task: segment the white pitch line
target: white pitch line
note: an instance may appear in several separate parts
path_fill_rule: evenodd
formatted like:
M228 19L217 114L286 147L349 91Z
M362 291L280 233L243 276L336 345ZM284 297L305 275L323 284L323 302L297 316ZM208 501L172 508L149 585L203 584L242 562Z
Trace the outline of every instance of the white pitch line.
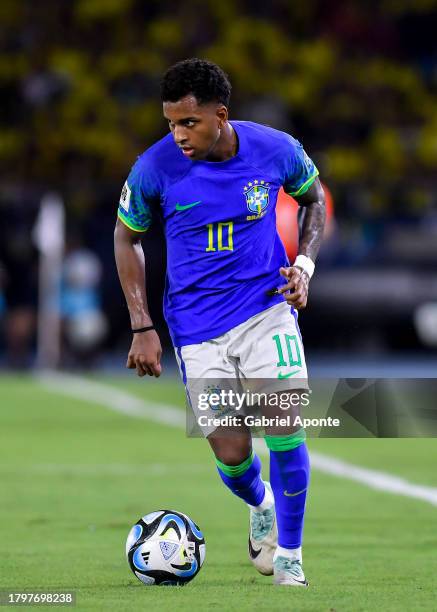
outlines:
M332 457L317 453L311 453L311 465L320 471L328 474L362 483L373 489L421 500L437 506L437 488L412 483L404 479L385 472L369 469L354 465Z
M37 379L43 387L54 393L71 397L98 405L129 416L146 419L162 424L179 428L185 428L185 418L184 413L173 405L158 403L152 404L129 393L105 384L74 375L48 372L38 375ZM319 471L334 476L354 481L373 489L424 501L437 507L437 488L412 483L404 479L385 472L363 468L317 452L311 452L311 467ZM253 442L258 453L267 455L267 450L261 440L257 439Z
M170 426L185 428L185 414L173 406L160 403L152 404L141 399L129 393L108 385L79 376L62 373L43 372L35 377L46 389L55 393L71 397L95 404L129 416L146 419Z

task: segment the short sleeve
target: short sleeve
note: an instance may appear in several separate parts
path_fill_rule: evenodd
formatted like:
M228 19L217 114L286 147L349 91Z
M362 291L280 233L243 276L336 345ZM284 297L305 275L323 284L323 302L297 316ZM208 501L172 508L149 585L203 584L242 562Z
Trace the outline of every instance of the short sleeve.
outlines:
M293 139L294 148L287 165L287 173L285 178L284 187L285 192L292 196L300 196L306 192L320 173L314 163L305 151L300 143Z
M126 226L135 231L142 232L146 231L150 226L152 221L151 204L154 198L154 194L147 183L147 177L144 176L144 171L137 162L132 169L122 189L118 210L118 217Z

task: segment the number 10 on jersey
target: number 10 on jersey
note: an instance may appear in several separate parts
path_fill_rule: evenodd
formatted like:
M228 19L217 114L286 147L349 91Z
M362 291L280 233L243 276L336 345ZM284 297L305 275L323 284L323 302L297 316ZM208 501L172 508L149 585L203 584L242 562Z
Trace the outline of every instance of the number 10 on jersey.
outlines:
M233 251L233 221L228 222L220 222L216 224L214 223L207 224L208 240L208 245L205 252L225 251L226 250Z

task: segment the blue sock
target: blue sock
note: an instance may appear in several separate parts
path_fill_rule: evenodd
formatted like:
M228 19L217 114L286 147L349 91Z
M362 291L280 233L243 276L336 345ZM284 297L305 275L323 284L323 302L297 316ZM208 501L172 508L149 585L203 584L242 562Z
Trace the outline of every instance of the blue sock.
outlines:
M223 482L234 494L242 499L248 504L254 506L258 506L263 501L265 493L265 486L261 478L261 462L257 455L252 452L248 459L236 466L229 466L216 459L218 472Z
M275 500L276 514L278 530L278 545L284 548L295 549L301 547L305 508L310 469L308 451L301 433L300 438L293 434L292 436L276 437L266 437L266 442L270 450L270 480ZM277 450L282 446L283 450Z

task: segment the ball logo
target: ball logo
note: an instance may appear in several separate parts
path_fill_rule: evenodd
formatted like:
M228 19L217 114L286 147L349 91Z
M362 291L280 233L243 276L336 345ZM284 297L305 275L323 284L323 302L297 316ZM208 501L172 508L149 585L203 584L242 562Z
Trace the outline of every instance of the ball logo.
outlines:
M162 541L159 543L161 551L165 560L169 560L178 549L180 547L174 542Z
M248 216L246 220L253 220L259 218L264 215L269 203L269 191L270 187L269 183L262 180L255 180L248 183L244 188L244 193L248 210L253 214Z

